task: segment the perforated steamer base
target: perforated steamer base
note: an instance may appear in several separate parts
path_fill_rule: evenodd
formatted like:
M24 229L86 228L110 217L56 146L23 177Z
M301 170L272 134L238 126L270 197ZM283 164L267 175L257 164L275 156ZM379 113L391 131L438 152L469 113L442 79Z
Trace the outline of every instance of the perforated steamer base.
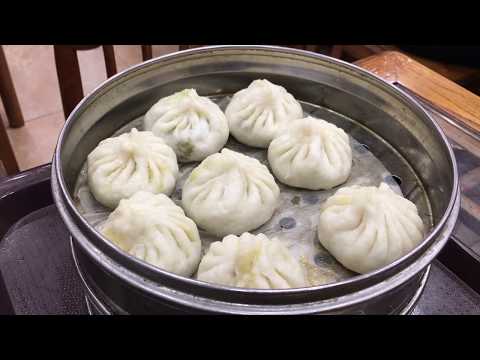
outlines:
M276 237L285 244L296 257L301 261L311 285L319 285L343 280L356 275L342 266L318 242L316 228L318 214L321 204L341 187L355 185L376 186L385 181L393 190L405 196L416 204L427 230L432 226L431 208L428 199L418 178L404 158L389 145L371 131L352 119L321 106L301 102L305 116L311 116L325 120L343 128L350 137L353 155L352 172L347 182L329 190L314 191L298 189L284 185L277 180L281 193L281 203L279 208L268 222L252 232L265 234L270 237ZM76 207L88 221L98 229L107 218L110 210L99 204L93 197L88 188L86 163L84 165L77 181L75 192ZM226 147L253 157L268 166L266 149L259 149L243 145L230 136ZM183 184L190 173L199 163L179 164L181 174L171 198L181 207L181 192ZM129 131L134 127L143 131L143 115L116 131L112 137ZM203 252L207 251L210 243L222 239L210 235L200 229ZM218 95L210 97L224 110L231 99L231 95Z

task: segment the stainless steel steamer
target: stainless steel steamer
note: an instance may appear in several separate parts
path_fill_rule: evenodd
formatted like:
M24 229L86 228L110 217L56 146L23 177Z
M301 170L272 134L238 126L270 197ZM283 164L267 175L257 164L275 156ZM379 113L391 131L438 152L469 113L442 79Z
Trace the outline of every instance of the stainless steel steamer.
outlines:
M83 100L70 115L60 135L52 165L52 190L57 207L72 236L72 252L91 303L101 313L179 313L276 314L406 313L412 309L422 290L428 276L429 265L448 240L457 219L460 201L456 162L451 148L439 127L413 99L374 75L348 63L310 52L269 46L216 46L189 50L168 55L137 65L107 80ZM163 271L120 251L88 224L77 211L72 194L78 174L88 154L99 142L130 121L145 113L158 98L184 88L198 88L200 95L231 94L248 85L252 80L265 77L286 87L297 99L329 109L335 116L336 122L380 159L391 173L399 177L403 194L416 204L425 222L432 225L426 240L408 254L388 266L371 273L357 276L347 280L315 287L283 290L256 290L232 288L204 283Z

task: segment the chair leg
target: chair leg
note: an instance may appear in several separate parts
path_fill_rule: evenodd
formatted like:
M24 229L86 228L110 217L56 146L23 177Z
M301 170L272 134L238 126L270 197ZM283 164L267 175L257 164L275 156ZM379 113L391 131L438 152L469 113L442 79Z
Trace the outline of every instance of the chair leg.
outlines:
M63 108L66 119L75 107L83 98L82 84L80 70L76 51L73 47L64 45L54 45L54 52L58 79Z
M10 127L15 128L24 126L24 119L20 107L16 94L12 79L9 71L8 66L4 52L2 46L0 46L0 95L2 99L9 123Z
M102 47L103 49L106 68L107 76L109 78L116 74L117 72L116 62L115 58L114 49L113 45L103 45Z
M153 58L153 52L152 45L143 45L141 46L142 52L142 57L143 61L145 61L149 60Z
M20 171L15 157L14 152L12 147L3 121L0 116L0 162L2 162L7 174L8 175L12 175Z

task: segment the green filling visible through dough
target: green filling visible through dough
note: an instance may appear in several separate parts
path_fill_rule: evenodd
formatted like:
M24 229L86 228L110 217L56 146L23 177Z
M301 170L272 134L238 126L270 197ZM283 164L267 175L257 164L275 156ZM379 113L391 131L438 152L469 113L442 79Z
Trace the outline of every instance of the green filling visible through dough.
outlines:
M177 145L177 149L179 158L184 159L188 159L191 155L192 154L194 149L194 145L190 142L179 142Z
M295 196L291 199L291 203L294 205L295 205L299 204L300 200L300 197L299 196Z

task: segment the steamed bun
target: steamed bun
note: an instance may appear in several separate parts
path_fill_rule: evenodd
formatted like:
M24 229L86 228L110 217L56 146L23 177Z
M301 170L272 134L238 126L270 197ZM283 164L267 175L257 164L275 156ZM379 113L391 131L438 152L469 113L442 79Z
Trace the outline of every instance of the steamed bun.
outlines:
M270 240L263 234L254 235L249 233L244 233L239 237L232 235L227 236L221 241L212 243L208 251L200 263L197 276L198 280L227 286L262 289L282 289L304 287L308 285L300 262L291 255L288 249L275 238Z
M190 276L196 271L201 255L201 242L196 224L184 214L183 210L164 194L155 194L141 191L127 199L121 200L119 205L110 215L100 230L103 235L123 250L140 259L164 270L185 276Z
M299 119L303 117L303 112L300 103L283 87L272 83L267 80L254 80L247 88L235 93L227 108L225 113L229 123L230 131L235 138L241 143L252 146L262 148L267 148L269 144L277 135L282 130L293 120Z
M341 188L322 205L318 224L318 237L321 244L342 264L347 268L358 273L367 273L387 265L405 255L413 249L422 241L424 234L424 226L416 207L411 201L397 194L387 186L387 184L383 183L378 187L366 186L354 186Z
M268 159L274 175L283 183L291 186L313 190L329 189L346 181L350 174L352 165L352 152L348 136L344 131L333 124L311 117L293 122L289 128L272 141L268 149Z
M219 236L224 236L230 234L238 234L255 229L269 220L272 216L278 204L280 191L273 177L266 166L262 164L256 159L225 148L221 152L209 156L194 169L184 184L182 195L182 203L187 215L195 221L197 225L212 234Z
M127 198L141 190L153 193L162 193L169 194L173 191L179 171L176 156L172 149L151 132L133 129L128 133L103 140L98 145L88 156L87 161L88 183L90 190L97 201L107 207L112 208L116 207L121 199Z
M180 162L200 161L209 155L217 152L226 144L229 134L228 122L222 110L212 101L208 98L199 96L195 89L186 89L170 96L160 99L146 114L144 118L144 129L152 132L163 139L175 152Z

